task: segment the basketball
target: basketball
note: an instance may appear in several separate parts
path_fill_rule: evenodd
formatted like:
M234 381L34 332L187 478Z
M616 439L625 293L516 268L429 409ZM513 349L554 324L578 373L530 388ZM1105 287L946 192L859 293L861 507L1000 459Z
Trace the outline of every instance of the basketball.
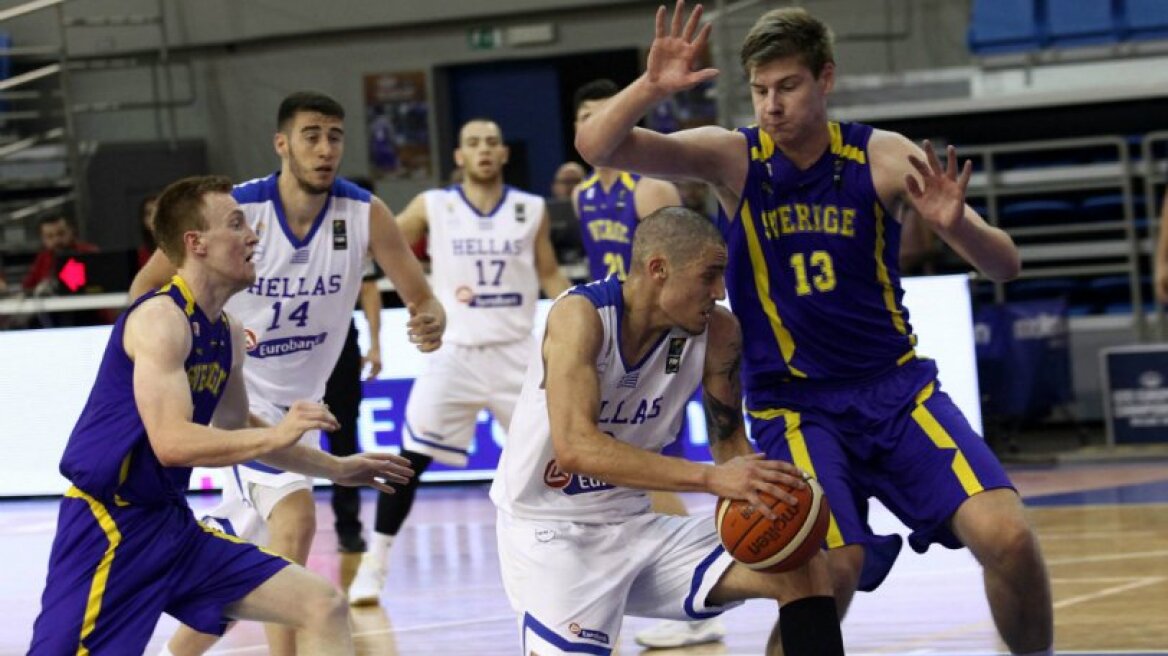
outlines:
M815 479L805 474L806 488L787 490L798 499L797 505L793 507L763 492L760 497L778 516L772 521L745 500L719 499L714 520L722 543L734 559L755 570L766 572L784 572L798 568L812 558L821 548L828 528L830 509L823 489Z

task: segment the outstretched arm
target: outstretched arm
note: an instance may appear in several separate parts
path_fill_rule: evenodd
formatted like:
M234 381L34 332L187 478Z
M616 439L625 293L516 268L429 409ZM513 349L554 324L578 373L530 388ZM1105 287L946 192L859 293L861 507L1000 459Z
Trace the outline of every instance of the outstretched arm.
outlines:
M420 265L389 210L381 200L373 197L370 214L370 247L375 260L390 279L398 293L406 304L411 317L407 323L410 339L423 353L439 349L445 326L445 313L440 303L434 296Z
M362 281L359 299L361 307L369 328L369 348L362 358L361 366L362 372L368 366L367 379L375 379L382 369L382 358L380 340L380 316L382 308L381 295L375 279Z
M987 278L996 281L1007 281L1017 277L1021 267L1020 256L1010 236L1004 231L990 225L964 201L973 167L968 160L959 172L955 147L947 147L947 162L942 165L929 141L924 141L923 150L901 135L884 131L875 131L869 149L873 158L873 179L882 201L896 212L903 223L912 220L907 213L914 213L946 243Z
M257 429L227 430L194 423L190 387L184 365L192 345L189 325L185 316L169 299L159 298L147 301L134 310L127 320L123 342L126 353L134 362L133 385L136 405L146 430L150 444L161 464L172 467L225 466L240 463L292 444L306 431L317 429L332 431L337 427L335 418L320 404L298 402L279 425ZM216 418L232 426L240 425L239 406L246 407L246 396L236 374L228 377L229 408L227 415Z
M663 178L685 178L701 180L738 194L746 176L745 140L740 134L717 127L703 127L664 135L635 126L650 108L674 94L712 79L719 72L712 68L693 70L710 34L710 24L699 27L703 7L698 4L684 23L684 2L678 0L671 21L667 22L667 11L663 6L657 10L655 36L650 49L646 70L638 79L605 103L578 127L575 144L578 151L590 164L627 170Z

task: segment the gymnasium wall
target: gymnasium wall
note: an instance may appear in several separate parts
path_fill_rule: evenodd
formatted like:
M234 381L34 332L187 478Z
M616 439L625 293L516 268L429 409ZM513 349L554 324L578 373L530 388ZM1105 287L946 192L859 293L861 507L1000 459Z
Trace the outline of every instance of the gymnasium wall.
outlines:
M370 73L423 70L431 73L435 67L520 59L542 59L569 54L645 47L651 38L654 2L626 0L509 0L471 4L460 0L392 1L337 0L326 3L304 0L200 0L196 2L165 1L169 40L173 58L191 62L190 73L176 68L177 95L193 90L194 103L175 112L179 138L206 139L210 167L239 179L264 174L277 165L269 145L276 105L289 91L315 87L338 98L356 119L348 122L350 148L341 173L350 175L367 174L361 77ZM849 74L882 73L967 64L965 37L969 9L968 0L811 0L801 3L831 23L839 38L838 58ZM74 56L133 54L154 48L156 37L149 28L71 28L69 47ZM78 131L84 138L108 142L158 139L159 131L153 111L133 111L79 116ZM115 70L73 76L75 100L81 102L141 96L145 78L132 70ZM550 26L555 36L549 44L472 50L467 33L474 28L509 28L529 25ZM155 3L149 0L79 0L65 4L69 16L152 14ZM57 29L52 10L13 22L10 29L18 45L57 42ZM435 181L431 179L380 184L378 190L395 208ZM750 9L726 21L733 34L740 35L763 9Z

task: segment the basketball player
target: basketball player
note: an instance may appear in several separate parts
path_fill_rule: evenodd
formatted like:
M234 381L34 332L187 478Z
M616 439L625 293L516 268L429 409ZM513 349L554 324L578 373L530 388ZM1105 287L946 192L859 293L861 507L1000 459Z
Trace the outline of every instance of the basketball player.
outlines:
M570 285L559 269L550 238L550 225L543 198L503 184L503 169L509 155L499 125L487 119L472 119L461 127L454 159L464 174L463 183L421 193L410 202L397 219L410 244L428 238L433 286L453 319L445 337L446 347L429 357L428 369L416 379L406 406L402 455L409 459L419 476L435 460L451 466L465 466L479 411L487 407L503 427L509 426L531 349L535 307L541 288L548 297L557 296ZM377 603L385 580L388 551L413 505L417 484L393 495L379 496L374 534L349 591L350 603L357 605Z
M800 569L786 574L763 574L736 562L722 548L710 517L685 517L652 513L646 490L699 491L758 504L761 491L794 503L794 497L778 485L803 486L798 469L789 463L762 459L746 442L738 376L742 340L735 317L715 302L725 297L726 248L714 224L689 209L669 206L644 218L635 236L627 281L612 277L575 288L557 300L550 311L540 351L533 353L512 425L513 438L505 447L490 495L498 508L497 529L504 587L522 625L523 654L610 653L615 645L623 614L676 619L706 619L747 598L774 598L782 603L782 646L788 655L844 653L823 551ZM688 400L701 382L714 466L660 454L662 447L677 436ZM779 650L777 626L767 653Z
M278 109L274 147L281 160L280 172L239 185L232 192L260 240L256 247L257 282L229 302L228 309L241 320L248 338L248 363L244 371L253 415L275 424L295 399L319 399L340 352L361 283L366 253L371 253L410 308L409 335L423 352L439 348L445 319L443 309L432 294L420 268L385 204L337 174L344 148L344 109L336 100L315 92L296 92L285 98ZM305 563L316 527L311 479L261 462L245 462L230 470L222 505L209 515L241 537L266 543L270 549L301 564ZM176 656L203 653L214 640L181 627L169 646ZM172 266L163 255L156 254L135 280L134 290L155 286ZM268 635L272 654L293 653L291 632L270 628ZM305 435L306 442L318 447L318 432Z
M336 421L324 405L296 400L277 424L249 429L247 394L242 375L245 339L242 324L222 310L230 296L254 283L257 238L232 195L228 178L208 176L181 180L169 186L159 197L156 224L159 245L179 269L168 285L133 302L115 323L92 391L66 447L60 471L73 484L62 499L40 616L36 619L30 654L142 654L163 612L203 632L220 634L228 618L262 619L300 628L298 646L304 654L353 654L344 597L324 578L254 545L198 524L184 498L192 466L225 466L254 459L350 485L368 484L387 489L377 478L401 483L409 473L401 458L384 455L358 455L340 459L297 444L304 432L335 429Z
M583 246L588 258L591 280L601 280L613 275L623 281L627 276L627 267L631 257L632 241L640 219L661 208L682 205L678 189L671 183L641 176L606 167L598 167L571 193L573 207L580 223ZM664 621L637 634L636 641L644 647L671 648L720 640L726 633L719 617L704 620L687 622ZM600 105L619 92L620 88L609 79L598 79L582 86L574 93L575 123L577 129ZM650 491L653 511L684 516L688 514L685 505L676 494L658 491ZM684 457L684 447L681 441L673 441L665 449L667 455Z
M712 186L724 214L719 219L730 253L726 287L745 334L743 377L753 436L769 457L792 462L815 475L825 487L833 513L827 539L836 597L842 614L856 589L872 590L884 579L900 549L900 536L875 536L867 524L867 499L875 496L913 530L909 543L920 552L934 542L953 548L968 546L983 568L988 599L998 631L1013 653L1050 653L1053 637L1050 589L1043 558L1020 501L999 463L939 385L935 363L916 355L897 267L900 221L914 214L990 280L1009 280L1019 273L1019 255L1007 233L990 226L964 202L971 165L959 172L952 146L943 166L927 141L923 152L900 134L827 120L825 103L835 75L830 31L800 7L764 13L746 37L740 56L750 83L757 125L733 131L710 126L663 135L634 127L636 122L655 102L714 77L717 70L692 68L709 35L710 25L699 28L701 5L684 21L684 4L679 0L670 23L660 7L646 72L598 111L577 133L577 147L588 162L666 177L702 179Z

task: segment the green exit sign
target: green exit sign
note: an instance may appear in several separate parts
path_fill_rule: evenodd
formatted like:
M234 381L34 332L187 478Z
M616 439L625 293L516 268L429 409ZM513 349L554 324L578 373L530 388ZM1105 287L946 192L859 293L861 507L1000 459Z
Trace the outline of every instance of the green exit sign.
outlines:
M478 28L473 28L468 31L468 44L471 50L488 50L501 47L503 39L502 30L497 27L482 27Z

